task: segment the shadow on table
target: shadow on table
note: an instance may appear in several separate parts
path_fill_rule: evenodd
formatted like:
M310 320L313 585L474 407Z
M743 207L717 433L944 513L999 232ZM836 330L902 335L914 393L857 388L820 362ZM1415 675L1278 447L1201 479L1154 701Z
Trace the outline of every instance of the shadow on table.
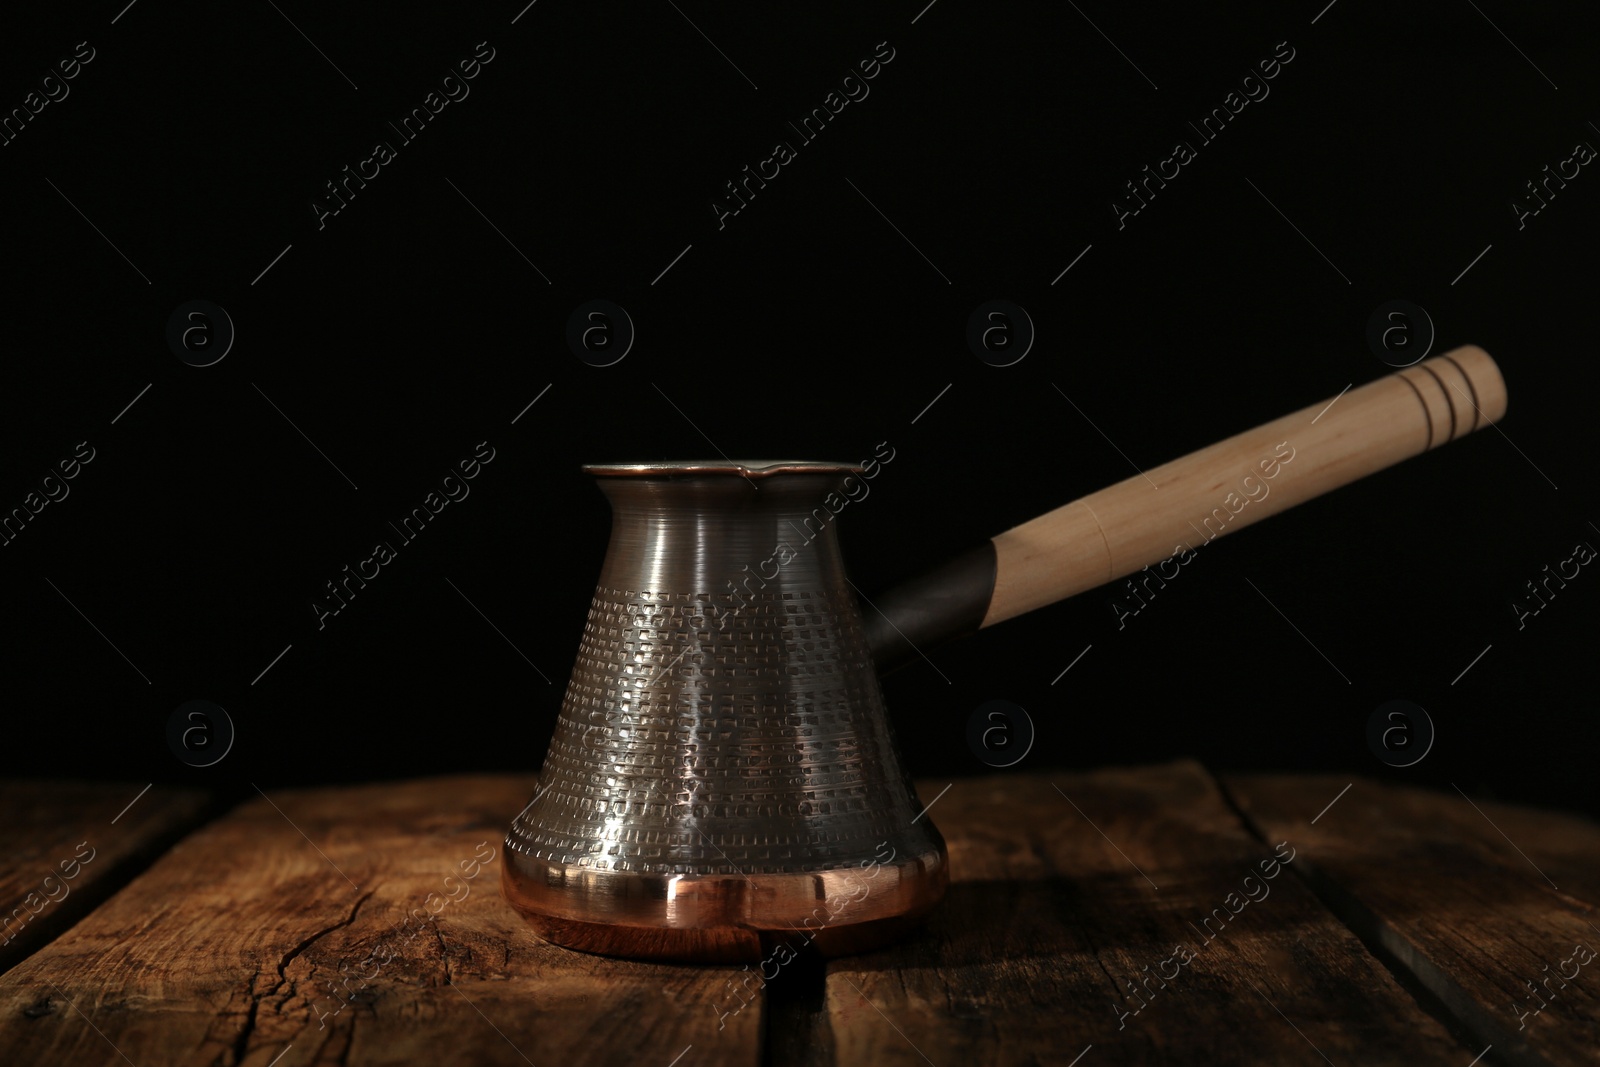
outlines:
M1024 880L966 881L950 885L945 899L920 929L898 945L850 959L852 970L895 970L910 966L967 966L1032 959L1062 961L1080 956L1088 967L1098 957L1116 956L1147 962L1170 956L1179 942L1198 952L1215 943L1263 939L1280 944L1294 940L1298 929L1327 922L1328 917L1301 882L1278 880L1267 896L1232 913L1223 900L1239 885L1238 865L1218 865L1216 870L1196 870L1157 891L1138 878L1102 876Z

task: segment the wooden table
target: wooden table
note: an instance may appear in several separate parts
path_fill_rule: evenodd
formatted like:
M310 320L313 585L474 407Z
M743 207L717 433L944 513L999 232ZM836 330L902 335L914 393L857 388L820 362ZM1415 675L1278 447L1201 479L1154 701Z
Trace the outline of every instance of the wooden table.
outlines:
M200 793L134 786L28 783L0 787L0 901L13 910L0 957L0 1065L457 1064L802 1065L1145 1064L1590 1064L1600 1061L1600 963L1583 955L1600 944L1600 829L1577 817L1339 776L1214 776L1193 763L1087 773L1009 774L956 781L930 811L951 847L952 887L923 934L874 955L789 965L766 983L737 968L669 966L584 956L538 942L498 895L502 830L534 790L531 776L454 777L342 788L267 791L230 811L214 811ZM945 789L941 780L919 785L925 800Z

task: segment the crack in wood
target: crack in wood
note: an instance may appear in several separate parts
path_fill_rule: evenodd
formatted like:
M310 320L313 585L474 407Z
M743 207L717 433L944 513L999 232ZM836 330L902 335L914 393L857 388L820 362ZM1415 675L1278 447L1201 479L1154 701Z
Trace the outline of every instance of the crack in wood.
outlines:
M301 941L281 957L276 966L278 980L270 990L258 993L254 987L261 974L259 967L251 979L249 989L250 1002L245 1014L245 1020L233 1044L234 1063L242 1063L249 1050L249 1042L255 1031L262 1001L275 997L288 985L288 993L276 1005L279 1011L298 993L298 983L288 977L286 972L289 965L312 945L335 930L345 928L353 924L361 908L377 890L369 890L354 903L348 916L338 922L317 931ZM314 997L307 1001L309 1006L314 1004Z

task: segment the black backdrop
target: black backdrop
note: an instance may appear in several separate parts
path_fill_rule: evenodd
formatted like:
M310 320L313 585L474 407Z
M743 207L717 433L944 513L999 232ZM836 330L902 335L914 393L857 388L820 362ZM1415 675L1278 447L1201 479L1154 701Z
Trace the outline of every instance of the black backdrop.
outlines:
M1121 631L1104 588L949 646L886 680L886 695L913 772L935 778L987 771L965 744L966 718L987 699L1015 701L1038 727L1022 770L1197 758L1221 768L1332 769L1566 805L1588 805L1596 727L1591 667L1600 584L1586 569L1520 629L1510 601L1596 530L1593 313L1600 179L1586 166L1520 226L1511 201L1583 142L1599 146L1594 13L1493 3L1227 5L821 4L766 10L703 3L276 5L117 0L6 14L0 108L39 108L10 126L0 165L6 207L5 358L0 386L0 508L24 507L43 476L86 441L94 457L0 549L5 614L3 759L6 773L202 783L223 789L539 766L607 540L608 510L580 463L731 455L861 460L887 441L896 457L840 522L852 576L871 590L1038 513L1206 443L1389 372L1364 339L1369 315L1393 298L1427 309L1437 351L1479 343L1499 359L1512 397L1504 423L1211 545ZM484 440L495 458L395 561L320 629L313 601ZM179 762L165 738L172 710L197 698L225 707L238 732L226 759L203 770ZM1025 307L1038 338L1021 363L990 367L967 347L968 314L991 298ZM1395 770L1367 747L1368 716L1394 698L1425 707L1438 735L1421 763ZM566 343L568 315L593 298L625 307L638 336L621 363L589 366ZM188 366L167 342L168 318L193 299L225 308L237 335L220 363ZM1210 144L1189 129L1266 59L1293 56ZM1113 201L1181 139L1197 156L1121 227ZM893 51L811 144L790 130L860 63ZM474 53L490 57L409 143L391 127ZM782 139L797 153L738 213L719 220L715 204ZM395 152L335 215L326 188L382 141ZM190 346L221 342L221 326L203 318ZM42 77L89 50L70 82Z

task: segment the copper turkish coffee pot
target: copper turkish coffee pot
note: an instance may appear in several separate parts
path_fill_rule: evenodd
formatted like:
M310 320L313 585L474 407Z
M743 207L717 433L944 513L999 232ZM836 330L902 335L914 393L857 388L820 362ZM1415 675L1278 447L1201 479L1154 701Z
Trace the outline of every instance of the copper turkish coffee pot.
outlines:
M873 948L899 935L939 903L948 882L948 853L897 752L878 681L877 669L934 645L1091 589L1252 523L1494 422L1507 408L1504 381L1488 353L1468 345L1225 440L1046 513L863 606L845 571L827 501L865 473L859 465L809 462L588 465L614 509L610 544L534 799L514 818L505 842L502 892L543 939L577 950L642 959L755 962L786 942L833 956Z

